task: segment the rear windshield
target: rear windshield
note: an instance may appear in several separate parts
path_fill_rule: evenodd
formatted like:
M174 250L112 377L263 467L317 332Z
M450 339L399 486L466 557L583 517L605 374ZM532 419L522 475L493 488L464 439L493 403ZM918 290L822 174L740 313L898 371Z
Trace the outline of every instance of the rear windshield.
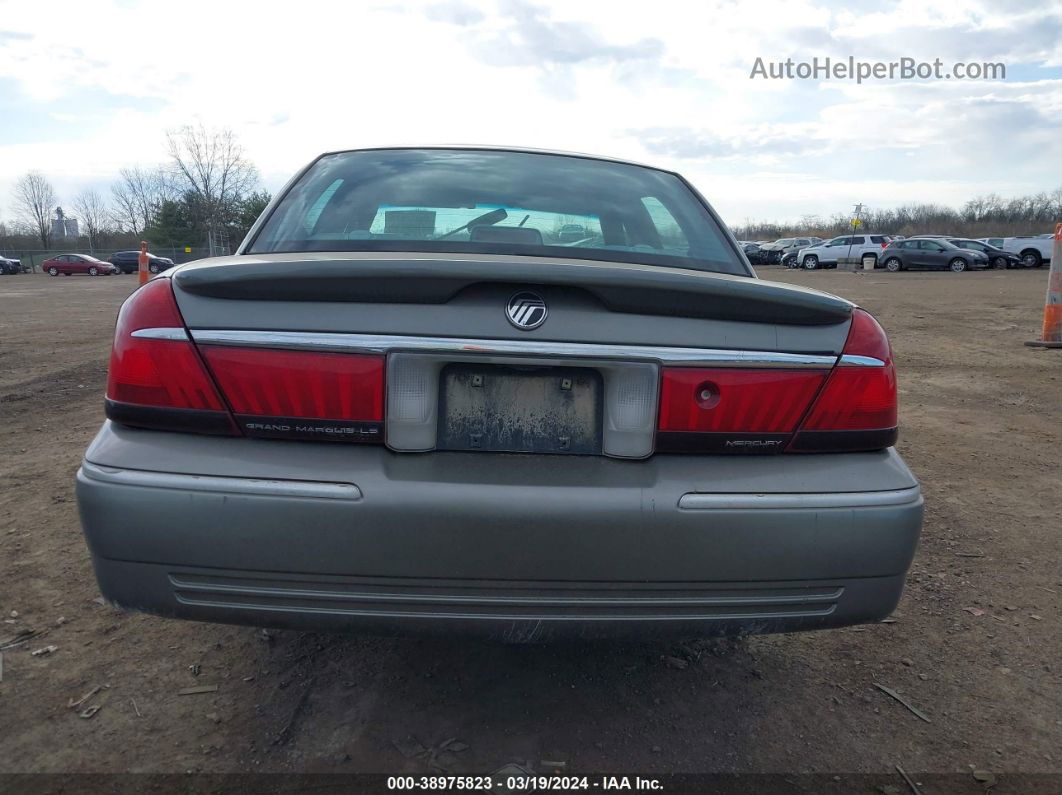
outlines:
M246 251L252 253L341 251L497 253L645 263L745 275L749 273L714 219L687 186L673 174L639 166L569 156L514 152L429 150L377 150L339 153L321 157L288 191Z

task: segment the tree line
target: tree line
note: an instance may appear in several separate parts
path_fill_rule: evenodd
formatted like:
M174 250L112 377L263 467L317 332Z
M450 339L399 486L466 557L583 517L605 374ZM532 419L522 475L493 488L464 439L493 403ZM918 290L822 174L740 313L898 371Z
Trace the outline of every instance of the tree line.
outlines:
M142 238L157 247L204 246L216 241L239 242L271 199L269 192L259 189L259 174L232 130L207 128L201 124L170 130L166 136L167 161L151 166L137 165L121 169L106 195L93 187L79 192L69 204L79 223L79 235L91 251L107 248L135 248ZM958 209L930 203L910 204L894 208L862 210L860 230L880 234L953 234L971 237L1006 236L1049 232L1062 216L1062 187L1050 193L1043 192L1006 199L994 193L970 199ZM16 182L11 200L16 215L12 222L0 221L0 249L10 251L53 248L52 219L60 200L47 177L39 171L29 171ZM739 240L757 240L799 236L833 237L852 231L851 215L837 212L831 216L806 215L796 222L784 223L748 220L731 228ZM64 238L63 247L72 245Z
M1050 193L1043 192L1006 199L994 193L969 199L958 209L930 203L911 204L889 209L871 209L861 212L860 232L910 236L922 234L950 234L967 237L999 237L1040 234L1053 231L1054 224L1062 220L1062 187ZM852 214L837 213L825 219L816 215L805 215L799 222L786 223L746 220L743 224L730 227L739 240L758 240L800 236L835 237L852 231Z
M106 193L91 187L80 192L69 202L65 215L78 219L80 240L92 251L109 248L136 248L142 238L157 247L203 246L220 241L239 242L272 197L259 187L259 173L230 129L212 129L201 125L187 125L166 133L167 161L149 166L138 165L121 169ZM52 184L41 171L29 171L16 182L12 192L13 222L0 222L0 247L7 250L50 249L61 241L53 239L52 223L56 208L62 204ZM72 246L69 237L61 240L63 248Z

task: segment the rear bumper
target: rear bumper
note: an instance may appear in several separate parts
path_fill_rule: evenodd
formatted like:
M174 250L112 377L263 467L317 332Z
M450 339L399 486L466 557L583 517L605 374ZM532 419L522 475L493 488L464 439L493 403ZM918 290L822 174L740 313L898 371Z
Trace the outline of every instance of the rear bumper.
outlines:
M512 639L787 631L881 620L895 607L920 533L923 502L916 482L894 451L826 456L720 457L661 455L635 462L601 458L453 453L395 454L382 447L203 437L126 429L107 423L89 449L76 486L82 521L103 595L121 606L190 619L321 630L474 632Z

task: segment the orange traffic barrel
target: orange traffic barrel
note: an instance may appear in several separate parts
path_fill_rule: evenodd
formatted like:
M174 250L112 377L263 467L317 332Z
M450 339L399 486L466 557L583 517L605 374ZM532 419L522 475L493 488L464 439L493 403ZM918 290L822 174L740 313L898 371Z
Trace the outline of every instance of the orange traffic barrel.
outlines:
M1062 223L1058 223L1055 227L1053 238L1053 245L1044 310L1042 332L1040 340L1029 341L1024 344L1032 347L1055 348L1062 348Z

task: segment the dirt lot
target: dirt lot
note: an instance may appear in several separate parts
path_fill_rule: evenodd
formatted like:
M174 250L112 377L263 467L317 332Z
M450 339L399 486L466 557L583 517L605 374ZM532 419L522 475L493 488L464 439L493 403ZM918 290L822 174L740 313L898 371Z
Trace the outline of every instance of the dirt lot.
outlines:
M512 761L543 770L542 759L567 762L567 771L699 772L706 771L893 772L898 763L911 772L1062 772L1062 574L1060 546L1062 351L1042 352L1021 346L1038 328L1046 277L1043 271L887 275L763 270L762 275L821 288L855 300L876 314L891 334L901 371L901 451L924 485L928 513L923 539L894 622L819 633L676 645L526 646L314 635L177 622L117 612L99 601L73 498L73 474L101 419L106 360L115 311L135 283L132 277L54 279L39 275L0 278L0 479L0 644L26 629L42 634L4 653L0 697L0 771L210 771L431 772L427 758L407 745L436 746L451 737L468 748L434 757L455 772L486 773ZM67 705L98 685L104 688L87 703L102 707L88 719ZM878 682L898 692L928 719L921 719L875 686ZM217 684L217 693L178 696L180 688ZM37 657L30 652L50 644L57 650Z

